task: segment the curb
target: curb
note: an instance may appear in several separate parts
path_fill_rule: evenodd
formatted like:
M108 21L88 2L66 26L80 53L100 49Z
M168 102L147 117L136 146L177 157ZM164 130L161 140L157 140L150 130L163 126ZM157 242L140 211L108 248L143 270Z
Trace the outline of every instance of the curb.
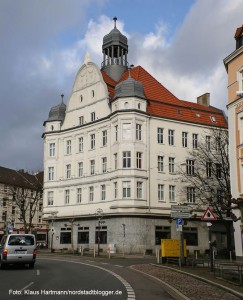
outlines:
M135 271L153 279L160 282L160 283L168 293L169 294L177 300L192 300L183 294L178 290L167 283L154 276L144 272L136 269L132 266L128 267ZM152 263L151 265L153 265Z
M171 270L177 272L193 277L197 279L205 282L211 285L213 285L224 290L233 294L241 299L243 299L243 294L233 290L220 284L214 282L204 278L197 275L192 274L184 271L178 270L174 270L176 269L166 266L162 266L151 263L151 265L155 266L156 267L162 268L166 268Z

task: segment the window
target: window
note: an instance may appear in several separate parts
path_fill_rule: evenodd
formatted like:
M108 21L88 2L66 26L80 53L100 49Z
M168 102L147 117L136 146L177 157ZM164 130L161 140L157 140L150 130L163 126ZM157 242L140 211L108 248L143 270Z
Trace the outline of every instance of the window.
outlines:
M65 197L64 204L69 204L70 198L70 190L65 190Z
M163 144L163 128L157 128L157 140L159 144Z
M188 133L186 132L182 132L182 145L183 147L187 147L188 145Z
M91 186L89 188L89 201L92 202L93 202L94 198L94 188L95 187Z
M171 237L171 227L169 226L155 226L155 244L157 245L161 245L161 239L170 239Z
M80 95L80 102L84 101L83 100L83 95Z
M197 228L189 227L183 227L183 233L184 239L185 239L188 246L198 246L198 235Z
M114 157L114 169L117 170L118 166L117 152L116 154L115 152Z
M239 90L242 91L243 91L243 69L238 73L239 75ZM243 41L243 36L241 37L242 39Z
M117 182L114 182L114 198L116 199L118 195L118 191Z
M206 176L208 177L212 177L212 162L206 162Z
M137 199L142 199L143 196L143 192L142 188L143 186L143 182L137 182Z
M169 185L169 201L171 202L175 202L175 186L173 185Z
M160 201L164 201L164 185L160 184L158 184L158 200Z
M90 175L94 175L95 173L95 160L91 160L90 163Z
M77 188L77 203L81 203L82 201L82 188Z
M91 134L90 137L91 142L90 147L91 149L95 149L95 134Z
M186 160L186 169L187 175L195 175L195 169L194 162L195 164L194 160Z
M198 147L198 134L193 134L192 137L193 149L197 149Z
M47 204L48 206L52 206L54 201L53 202L54 198L54 192L52 191L48 191L47 196Z
M211 137L210 136L206 136L206 150L209 151L210 151L211 147Z
M224 192L223 194L223 190L219 189L217 189L216 194L217 199L218 203L224 204L223 203L224 197L223 196Z
M140 140L141 142L142 136L142 134L141 136L142 132L142 125L138 124L136 124L136 140Z
M136 167L139 169L143 168L142 167L142 153L141 152L137 152L136 155Z
M122 139L125 140L131 140L131 123L126 123L122 124Z
M71 178L71 164L67 164L69 165L66 165L66 178L69 179Z
M83 152L83 137L80 137L78 140L78 144L79 150L78 148L79 152Z
M101 200L105 200L106 198L106 185L101 185Z
M124 108L127 109L129 108L129 106L128 102L125 102L124 104Z
M131 196L131 185L130 181L124 181L123 184L123 198L130 198Z
M106 146L107 144L107 130L103 130L105 131L102 131L102 146Z
M131 166L131 153L130 151L126 151L124 152L123 153L123 168L130 168Z
M169 129L168 132L168 141L169 145L174 145L174 130Z
M98 240L100 244L107 244L107 226L98 226L96 227L95 240L96 245L98 242Z
M194 187L187 187L187 202L190 203L195 203L196 198L195 189Z
M60 244L71 244L71 228L64 228L61 230L67 230L65 231L67 232L63 232L61 231L60 234Z
M95 112L92 112L91 115L91 121L95 121Z
M54 180L54 167L48 167L48 180L50 181Z
M107 171L107 157L103 157L102 160L102 173L106 173Z
M222 165L220 163L216 163L215 166L216 176L218 179L222 178Z
M71 140L67 140L66 143L66 154L69 155L71 154Z
M83 125L84 123L84 116L80 116L79 119L79 125Z
M175 158L171 157L169 157L169 172L170 174L174 174L175 172Z
M115 125L115 141L118 141L118 125Z
M89 227L78 227L78 244L88 244L89 242Z
M78 177L82 177L83 175L83 162L79 162L78 165Z
M158 172L163 172L164 168L164 157L162 156L158 156Z
M50 143L49 146L49 155L50 157L54 157L55 155L55 143Z

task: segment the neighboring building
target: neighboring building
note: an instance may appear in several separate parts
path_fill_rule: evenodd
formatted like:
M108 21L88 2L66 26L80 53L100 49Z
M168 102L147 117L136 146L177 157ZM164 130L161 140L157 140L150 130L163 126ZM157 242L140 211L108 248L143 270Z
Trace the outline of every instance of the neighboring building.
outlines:
M92 248L98 243L98 235L101 248L105 251L108 244L116 247L116 251L130 253L155 251L156 245L160 245L160 238L178 238L175 222L170 219L171 205L185 202L195 206L196 202L193 190L187 195L179 195L180 188L185 184L178 175L178 166L184 163L188 157L188 150L196 148L202 136L212 128L222 128L227 130L227 121L222 111L210 105L210 97L208 93L198 98L198 103L192 103L178 99L144 69L140 66L129 69L127 58L128 48L127 39L114 25L114 29L103 40L103 53L104 57L101 70L90 59L88 54L76 76L71 95L66 106L63 102L51 108L48 119L44 122L45 130L43 134L44 144L44 218L52 223L53 229L52 242L53 249L71 248L76 249L81 245ZM203 253L208 247L208 229L205 222L201 222L201 218L195 216L187 222L184 231L189 251L199 250ZM213 233L214 238L218 236L222 242L226 232L218 230ZM220 247L226 247L223 242ZM192 164L188 171L193 169Z
M243 198L243 25L237 29L235 34L236 48L229 56L224 59L224 63L228 74L228 109L229 129L230 151L231 179L232 198ZM242 220L234 223L235 244L236 256L241 257L243 256L242 247L243 240L242 239ZM242 210L235 210L238 217L243 217Z
M30 205L33 213L32 227L27 231L34 232L37 236L37 242L47 242L47 234L48 230L45 223L42 219L43 197L43 172L37 173L35 176L21 170L16 171L16 170L0 167L0 240L4 233L19 232L24 232L27 230L24 226L23 218L25 217L28 225L29 221L29 218L31 214L30 209ZM22 210L26 210L25 215L21 214ZM21 205L23 205L23 209L21 209Z

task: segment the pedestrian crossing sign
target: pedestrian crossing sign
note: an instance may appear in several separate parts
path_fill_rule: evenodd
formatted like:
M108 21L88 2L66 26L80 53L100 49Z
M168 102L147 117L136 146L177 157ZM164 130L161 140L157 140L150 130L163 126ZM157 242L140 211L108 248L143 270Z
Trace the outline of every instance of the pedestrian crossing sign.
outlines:
M208 221L217 220L216 216L215 216L209 207L208 207L204 213L201 219L201 220L206 221Z

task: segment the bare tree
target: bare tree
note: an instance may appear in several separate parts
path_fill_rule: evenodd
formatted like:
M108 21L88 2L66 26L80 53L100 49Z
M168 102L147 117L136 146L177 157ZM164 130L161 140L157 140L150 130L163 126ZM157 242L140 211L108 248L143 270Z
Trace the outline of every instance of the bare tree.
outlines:
M213 129L203 135L202 139L194 149L188 152L187 158L184 164L178 168L182 181L186 182L186 184L181 191L181 196L184 201L191 204L195 204L197 209L205 209L206 206L210 206L217 218L223 222L226 226L228 247L232 249L231 245L232 223L228 221L237 221L239 220L232 211L239 206L239 199L232 199L231 195L230 178L230 168L228 147L229 143L228 133L225 129L218 129Z
M8 205L17 208L19 215L19 222L23 224L23 226L25 233L29 233L33 227L34 218L38 209L40 205L40 200L42 199L43 187L43 171L33 175L27 172L21 170L19 171L15 171L15 180L14 185L10 183L8 187L9 193Z

